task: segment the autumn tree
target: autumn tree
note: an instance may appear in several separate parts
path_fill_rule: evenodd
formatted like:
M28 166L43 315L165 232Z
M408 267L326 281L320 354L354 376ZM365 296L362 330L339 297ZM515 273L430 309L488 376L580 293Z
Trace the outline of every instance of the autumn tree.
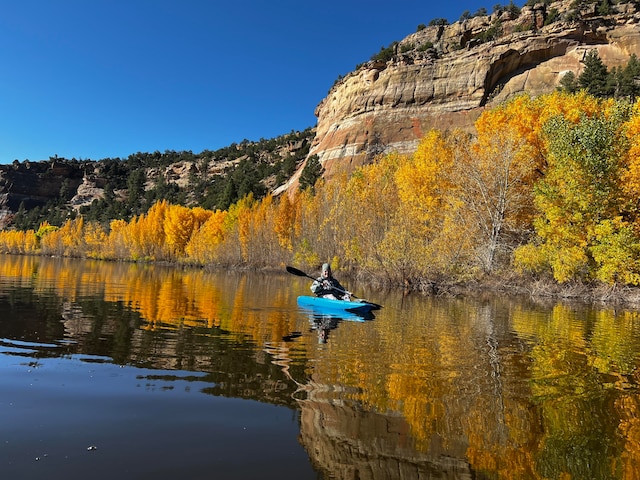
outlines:
M129 231L128 239L131 252L132 259L136 260L140 259L163 260L168 259L169 255L166 246L166 239L164 226L165 218L169 204L164 200L154 204L147 213L133 218L127 227Z
M431 277L446 272L451 272L460 259L459 255L464 243L457 235L460 231L455 225L459 225L455 218L458 205L450 195L452 186L448 173L452 167L454 156L453 150L461 132L453 133L448 135L433 129L422 139L415 153L399 165L395 177L398 192L399 202L396 221L385 242L389 246L394 242L397 246L390 255L405 255L412 265L404 265L403 277L415 282L421 276Z
M344 200L340 208L343 213L348 212L351 217L351 227L348 235L343 238L343 245L346 259L360 265L360 268L382 271L388 279L398 279L398 268L392 245L385 245L385 238L396 218L398 199L398 193L395 177L398 167L405 159L400 154L392 153L379 158L377 162L361 167L354 172L344 189Z
M295 264L305 266L316 266L321 263L319 254L316 249L317 243L318 242L316 236L322 222L321 213L326 211L316 197L311 189L304 189L296 198L293 231L294 238L293 249L293 260Z
M217 263L218 255L218 249L225 239L225 220L227 211L217 210L211 213L207 219L198 229L194 231L185 248L185 251L189 260L197 264L205 265Z
M476 235L476 251L483 269L488 272L493 270L497 253L500 249L505 254L504 258L508 260L509 246L518 241L519 233L527 225L522 223L531 204L530 185L526 180L531 179L534 163L523 146L524 140L511 136L509 131L496 130L487 137L481 137L468 147L459 148L451 169L451 182L455 184L456 197L464 203L464 209L467 213L465 222L468 236ZM511 236L511 242L505 240L505 232Z
M186 246L190 239L196 225L196 218L190 208L177 205L169 205L166 214L163 224L166 241L176 258L182 257Z
M82 216L75 219L69 219L60 227L41 237L41 249L42 253L50 255L71 256L75 256L79 257L84 255L84 220Z
M30 229L26 231L18 230L6 230L0 231L0 253L11 254L33 254L38 252L39 247L37 238L34 230Z
M84 235L84 243L86 247L86 256L90 258L95 258L102 259L106 258L106 246L108 242L108 236L101 224L97 222L87 222L83 233Z
M626 141L621 127L628 118L628 109L625 104L602 103L602 112L593 116L582 115L576 123L561 116L555 117L549 121L545 128L549 141L549 166L544 177L536 185L534 191L535 203L540 214L534 222L538 243L523 247L517 252L516 261L518 265L537 270L550 269L556 281L563 282L573 279L585 279L596 278L610 283L620 279L611 273L611 262L616 262L620 268L620 258L630 270L620 278L634 281L637 268L634 262L629 262L636 254L638 242L631 233L629 225L620 218L623 194L621 189L622 161L626 147Z
M276 209L276 216L274 224L274 230L277 236L280 247L286 250L291 251L293 248L293 236L294 216L295 212L294 207L289 195L285 193L285 194L281 196Z
M624 159L624 163L625 167L622 173L622 187L626 196L630 203L628 207L636 232L640 233L640 101L633 106L633 111L629 120L625 126L625 133L629 146Z

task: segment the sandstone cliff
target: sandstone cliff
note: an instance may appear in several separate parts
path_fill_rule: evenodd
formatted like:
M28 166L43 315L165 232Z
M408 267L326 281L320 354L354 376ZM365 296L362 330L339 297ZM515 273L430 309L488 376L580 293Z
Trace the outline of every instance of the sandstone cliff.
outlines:
M448 25L432 25L414 33L395 44L396 53L390 61L369 61L334 85L327 96L316 108L317 130L310 154L317 154L328 175L339 164L359 165L371 160L375 154L392 151L404 153L413 151L424 134L433 127L444 129L458 127L471 131L475 121L483 109L524 90L534 95L551 91L557 87L563 75L572 70L578 76L584 67L581 62L589 49L597 49L601 59L609 68L626 64L632 54L640 55L639 2L612 5L607 15L600 15L595 4L580 11L574 9L575 2L566 0L522 8L518 15L508 11L497 12L489 16L474 17ZM296 184L294 177L288 186Z

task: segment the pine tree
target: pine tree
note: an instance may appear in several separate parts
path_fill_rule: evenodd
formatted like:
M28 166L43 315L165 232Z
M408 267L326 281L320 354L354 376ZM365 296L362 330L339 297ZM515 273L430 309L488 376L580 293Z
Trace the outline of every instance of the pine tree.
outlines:
M313 189L314 186L318 178L320 178L324 172L324 169L321 164L317 155L313 155L308 159L306 164L301 173L299 181L299 187L301 191L309 187Z
M635 102L636 98L640 96L640 61L635 54L632 54L627 64L624 69L620 69L618 75L618 88L617 97L628 97L633 102Z
M593 49L587 53L583 61L585 68L578 78L578 83L581 88L585 89L594 96L602 98L610 96L613 93L611 85L609 83L609 74L606 66L599 57L597 50Z
M568 93L574 93L578 90L578 86L576 77L573 71L569 71L563 76L561 80L559 89L564 91Z

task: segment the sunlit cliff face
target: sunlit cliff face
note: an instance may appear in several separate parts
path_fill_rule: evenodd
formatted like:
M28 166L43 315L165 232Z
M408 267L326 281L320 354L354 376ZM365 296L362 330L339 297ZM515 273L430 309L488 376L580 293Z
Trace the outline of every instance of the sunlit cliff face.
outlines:
M413 152L421 138L432 128L443 130L458 128L472 132L474 123L485 106L491 106L523 91L537 95L555 90L563 76L570 71L579 76L583 68L582 60L588 50L595 48L608 68L625 64L632 54L640 55L640 30L635 16L636 8L633 4L617 5L608 16L600 16L593 9L581 12L578 21L565 21L563 15L569 15L573 3L567 0L546 5L525 6L518 17L507 14L478 17L445 26L429 26L399 41L396 57L388 61L370 61L337 82L316 109L317 133L310 154L317 154L328 176L339 167L364 164L380 153L395 151L402 153ZM490 41L477 40L497 23L501 26L502 35ZM559 20L545 26L545 19L550 18L552 8L556 10Z

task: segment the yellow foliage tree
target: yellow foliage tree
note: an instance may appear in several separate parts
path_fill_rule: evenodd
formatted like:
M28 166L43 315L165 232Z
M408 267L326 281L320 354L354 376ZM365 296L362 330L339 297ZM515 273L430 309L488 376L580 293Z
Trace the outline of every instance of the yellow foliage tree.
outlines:
M11 254L31 254L36 253L39 247L38 240L34 231L30 229L26 231L12 230L8 230L0 231L0 253Z
M108 236L102 226L96 222L91 222L86 224L84 234L84 243L86 247L86 255L90 258L102 259L106 257L106 246L108 242Z
M217 252L217 248L225 240L225 219L228 212L218 210L211 214L208 218L192 235L185 249L187 255L189 260L196 263L205 265L214 263L218 260Z
M535 203L540 214L534 222L539 244L516 251L516 266L533 270L549 268L557 281L563 282L574 279L597 279L612 282L621 277L633 282L637 275L637 264L629 260L636 255L638 241L619 216L625 203L621 180L626 143L622 135L624 122L628 116L626 105L603 101L599 113L581 116L576 120L571 115L553 117L545 127L549 143L548 165L544 177L535 186ZM611 271L624 263L628 269L618 277ZM623 251L620 246L627 242L627 248Z
M295 212L293 204L295 200L292 202L288 194L281 195L281 197L277 205L275 222L274 223L274 228L280 247L288 251L292 251L293 247L294 217Z
M81 216L72 220L70 219L66 220L63 226L41 237L41 252L48 255L75 256L84 256L84 220Z
M197 221L196 217L191 209L178 205L168 205L163 223L164 225L165 241L171 250L173 258L181 258L184 254L185 248L190 239Z
M637 234L640 233L640 100L633 107L632 113L628 121L625 126L624 132L628 143L628 148L623 158L624 167L621 173L621 186L626 198L631 221Z
M293 259L296 264L305 267L316 266L320 263L320 256L314 247L315 242L314 236L320 228L319 210L319 202L317 202L312 189L309 188L300 193L296 198L293 231L294 238L293 253Z
M407 161L406 157L395 153L382 156L377 162L362 167L355 171L346 185L344 199L340 209L350 216L350 229L344 239L345 256L347 260L358 264L361 268L383 271L388 279L402 279L405 273L402 264L398 264L398 256L394 255L393 249L399 247L397 238L388 238L385 244L385 239L396 218L399 199L395 176L400 165Z
M431 130L421 141L415 153L400 164L395 176L399 200L398 209L393 223L384 242L387 249L388 255L402 257L412 261L403 266L403 279L420 276L426 276L442 271L450 266L451 257L446 253L452 250L439 241L447 217L452 211L447 197L452 187L446 174L451 168L454 155L453 148L454 142L450 137L439 131Z
M121 219L116 220L112 220L109 225L109 231L107 243L104 249L105 258L114 259L130 259L131 255L130 246L131 242L129 239L128 225L126 221Z
M131 253L131 259L136 260L142 259L157 260L164 260L172 258L166 244L166 238L164 228L165 217L168 209L168 202L164 200L154 204L145 215L133 218L126 227L127 231L125 235L126 240Z

